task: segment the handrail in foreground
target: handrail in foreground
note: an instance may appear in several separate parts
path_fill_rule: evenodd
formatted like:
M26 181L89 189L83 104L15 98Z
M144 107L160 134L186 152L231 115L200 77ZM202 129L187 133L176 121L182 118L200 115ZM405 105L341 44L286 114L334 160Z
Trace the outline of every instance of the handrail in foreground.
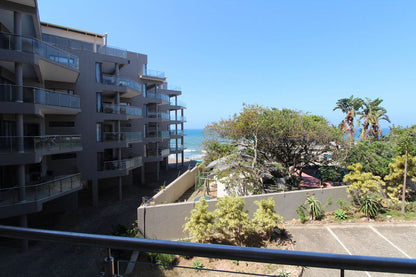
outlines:
M340 269L342 273L345 270L353 270L416 274L416 259L363 256L335 254L295 251L221 245L146 239L131 238L101 235L37 229L0 225L0 236L4 237L30 240L77 244L96 247L119 249L136 250L148 252L168 253L189 256L195 256L257 262L327 268Z

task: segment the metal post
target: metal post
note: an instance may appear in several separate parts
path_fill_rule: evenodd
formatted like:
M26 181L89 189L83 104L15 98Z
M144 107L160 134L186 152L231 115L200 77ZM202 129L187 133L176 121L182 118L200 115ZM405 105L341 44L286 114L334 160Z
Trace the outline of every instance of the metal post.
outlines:
M104 260L105 264L105 277L113 277L115 273L114 266L114 259L111 255L111 250L109 247L108 250L107 256Z
M340 277L344 277L344 269L340 269Z

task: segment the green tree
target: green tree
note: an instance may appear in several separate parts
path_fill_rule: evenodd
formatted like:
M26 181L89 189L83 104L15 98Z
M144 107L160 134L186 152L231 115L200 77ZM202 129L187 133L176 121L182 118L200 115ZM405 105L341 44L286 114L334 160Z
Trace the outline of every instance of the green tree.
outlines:
M213 212L216 219L215 226L216 231L221 234L223 240L229 241L239 245L242 245L247 237L250 230L250 222L248 212L244 210L245 203L243 198L231 197L225 197L219 198L216 205L217 209Z
M196 205L194 209L192 210L189 218L187 217L185 218L186 222L184 226L184 231L188 231L190 236L192 241L199 242L205 242L209 241L214 233L214 221L215 219L213 213L208 211L208 204L203 197Z
M369 172L364 172L362 164L358 163L348 166L349 171L351 172L345 175L343 181L351 185L346 189L352 196L356 203L361 203L361 197L366 194L380 193L385 185L383 181L380 176L375 176Z
M393 162L389 164L390 173L384 178L387 182L387 193L389 197L396 200L400 199L404 188L406 190L403 186L405 177L406 175L406 179L411 179L416 177L416 157L410 156L410 154L407 158L407 171L405 175L406 155L402 155L397 157L393 159ZM407 193L410 191L407 188Z
M354 140L355 134L356 132L354 124L354 119L357 112L361 107L363 104L363 100L360 98L356 98L352 95L348 98L343 98L338 100L335 107L334 107L333 111L339 109L344 113L346 114L345 118L340 124L340 129L345 133L343 134L348 134L348 136L350 140Z
M384 120L390 123L390 120L386 113L387 113L386 109L379 105L384 101L379 98L372 100L366 97L366 99L363 103L362 109L359 112L360 116L360 120L363 120L361 133L360 137L364 140L370 138L378 140L381 136L381 129L379 123L380 120Z
M270 240L272 234L275 227L283 228L283 224L284 220L282 216L278 215L275 211L275 203L272 197L258 201L253 202L259 207L253 215L252 223L254 228L258 233L263 234L266 239Z

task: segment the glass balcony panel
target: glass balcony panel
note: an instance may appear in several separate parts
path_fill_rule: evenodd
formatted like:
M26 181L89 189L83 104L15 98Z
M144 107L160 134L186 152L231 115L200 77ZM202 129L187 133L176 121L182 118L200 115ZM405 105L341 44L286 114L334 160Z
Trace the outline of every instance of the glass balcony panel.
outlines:
M127 87L141 92L142 88L141 84L133 80L126 78L122 77L118 77L105 75L103 77L103 82L104 84L122 86Z
M99 46L97 52L101 54L107 55L124 58L127 58L127 50L119 48L107 46Z
M0 84L0 101L7 102L19 102L19 92L21 89L23 93L23 98L20 102L38 104L57 106L75 108L80 108L80 98L75 95L69 95L69 94L51 91L45 89L25 86L20 86L5 84Z
M164 72L148 69L147 70L147 67L143 73L144 77L145 76L160 78L165 78L165 74Z
M57 135L55 136L27 136L23 137L11 136L4 136L0 137L0 153L45 153L59 151L68 151L82 147L81 144L81 135Z
M25 197L24 201L30 202L43 200L47 198L52 197L77 188L81 188L82 186L81 178L79 173L75 174L52 179L49 181L34 185L25 186ZM15 204L20 203L19 194L19 187L8 188L0 189L0 206L6 206Z
M127 170L135 168L142 166L142 157L138 156L132 158L120 160L108 161L104 161L103 163L103 167L102 167L104 171L109 170Z
M102 106L102 110L104 113L119 114L134 115L141 116L142 114L142 112L140 108L131 106L123 105L119 105L103 103Z
M141 132L104 132L103 135L103 141L128 141L126 142L133 141L138 141L142 139Z
M60 64L77 70L79 69L79 61L78 57L56 47L32 37L28 37L20 36L15 35L1 32L0 35L2 37L0 47L3 49L11 50L15 50L35 54Z

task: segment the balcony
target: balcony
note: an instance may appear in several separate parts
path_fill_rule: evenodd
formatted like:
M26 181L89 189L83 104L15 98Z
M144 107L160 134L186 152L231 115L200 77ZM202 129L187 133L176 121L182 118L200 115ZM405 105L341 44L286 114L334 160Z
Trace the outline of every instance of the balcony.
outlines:
M171 146L170 149L170 154L179 153L185 150L184 146L182 145L178 145L178 147L174 146Z
M159 112L147 111L147 115L146 118L150 121L167 121L171 118L170 117L169 113Z
M31 58L26 58L25 55L16 56L16 54L8 55L5 52L1 59L7 60L9 58L12 62L17 60L23 63L29 63L31 62L39 66L41 73L43 79L62 82L74 82L77 80L79 73L79 58L76 56L42 41L32 37L27 37L6 33L0 33L0 49L16 51L35 55L40 58L39 60Z
M102 105L101 114L105 114L113 116L105 116L101 119L106 120L127 120L133 118L138 118L142 116L142 110L138 107L126 105L120 105L103 103Z
M164 83L166 79L165 74L165 73L160 71L152 70L146 68L145 67L141 76L140 74L140 79L145 82L148 83L156 83L160 84Z
M153 90L149 90L151 91L147 91L145 97L148 103L166 104L170 101L168 95L160 93L161 92L156 92Z
M80 111L80 97L76 95L73 95L51 91L46 89L26 86L21 86L6 84L0 84L0 103L0 110L4 113L15 113L17 112L25 114L36 114L40 115L51 114L78 114Z
M81 135L48 135L44 136L26 136L22 137L12 136L0 136L0 165L26 164L35 163L39 163L44 155L82 151L81 139Z
M15 187L0 189L0 218L4 218L14 216L21 214L36 212L42 210L42 203L52 200L82 189L82 184L80 176L80 172L76 174L60 177L38 184L25 186L25 198L22 200L19 199L19 188Z
M143 160L141 156L135 156L137 157L128 158L121 160L103 161L100 169L98 172L98 177L101 178L108 178L113 177L124 176L129 175L129 171L136 168L143 166Z
M107 46L106 45L102 46L99 46L96 52L105 55L109 55L111 56L118 57L126 59L127 57L127 50L120 48Z
M145 133L145 138L148 139L166 139L170 137L169 131L156 131L148 130L146 134Z
M170 150L169 148L165 149L158 149L152 148L146 150L146 155L144 161L147 162L152 162L164 160L162 159L170 155Z
M169 130L170 136L184 136L186 135L184 131L185 130L176 130L178 131L174 130L170 130L170 132Z
M171 121L182 122L186 122L186 117L184 116L176 116L178 117L174 117L170 119Z
M116 148L125 148L129 147L129 144L133 143L137 143L142 141L142 133L140 132L104 132L102 136L102 142L100 143L101 149Z
M142 85L135 81L124 77L119 77L104 75L103 78L103 84L108 85L116 86L120 86L126 88L124 94L123 92L122 97L129 98L141 95L142 87Z
M165 91L166 94L170 96L176 96L181 95L181 88L179 86L175 86L165 83L164 83L160 85L159 84L158 88Z
M173 110L177 110L186 108L186 104L184 102L180 101L176 101L176 104L175 101L170 101L169 106L170 106L169 109Z

